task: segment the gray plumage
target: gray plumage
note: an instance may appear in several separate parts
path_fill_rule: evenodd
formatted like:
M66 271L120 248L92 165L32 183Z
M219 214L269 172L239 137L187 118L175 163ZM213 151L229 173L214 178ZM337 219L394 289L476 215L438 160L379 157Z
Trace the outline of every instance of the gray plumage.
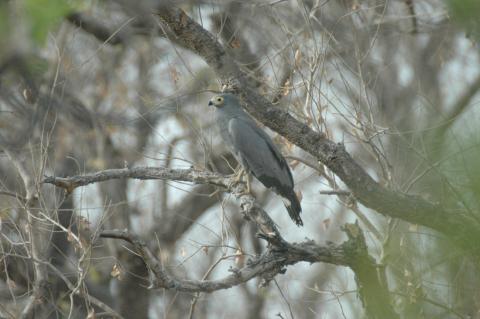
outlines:
M269 136L261 129L257 126L255 122L241 107L236 97L231 94L226 93L213 97L208 104L216 107L216 122L219 127L221 136L237 160L247 172L253 175L265 186L273 190L285 199L284 203L291 218L299 226L304 225L300 217L301 209L300 203L294 191L294 183L290 169L286 161Z

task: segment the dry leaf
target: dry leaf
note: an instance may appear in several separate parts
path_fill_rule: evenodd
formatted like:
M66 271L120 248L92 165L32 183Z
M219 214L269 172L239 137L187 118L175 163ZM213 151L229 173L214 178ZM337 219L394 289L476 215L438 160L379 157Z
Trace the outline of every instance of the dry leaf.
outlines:
M111 274L111 276L119 280L122 280L123 278L123 273L120 266L118 264L114 264L114 265L110 274Z
M71 228L69 225L67 232L67 241L70 242L74 241L74 236L71 230Z
M358 1L355 0L355 2L354 0L351 7L353 11L355 11L359 10L360 6L358 2Z
M206 255L208 255L209 249L209 247L205 246L204 247L203 245L202 250L205 254Z
M234 260L235 264L240 268L244 266L245 256L242 250L241 249L237 249L235 253L236 256Z
M290 92L291 88L291 83L289 78L285 83L282 89L282 94L283 96L287 96Z
M327 230L329 228L331 221L331 219L329 218L325 219L322 222L322 224L324 228L324 230Z
M25 88L22 93L23 96L26 102L32 104L34 103L33 93L32 92L29 88Z
M12 289L16 289L17 287L16 283L12 280L9 277L6 282L9 288Z
M294 58L295 60L295 65L298 65L302 57L301 51L298 48L295 52Z
M233 48L240 48L241 46L241 44L238 38L235 37L230 43L230 46Z
M173 67L170 67L170 74L175 85L177 85L177 84L179 80L179 74L175 67L171 66Z

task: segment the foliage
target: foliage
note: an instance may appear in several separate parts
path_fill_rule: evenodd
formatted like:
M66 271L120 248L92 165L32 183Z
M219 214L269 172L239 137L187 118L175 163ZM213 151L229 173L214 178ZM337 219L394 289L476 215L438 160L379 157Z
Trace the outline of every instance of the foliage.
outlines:
M480 40L480 18L478 12L480 12L480 1L474 0L449 0L450 10L453 18L456 22L465 27L468 33L479 40Z
M37 44L43 44L45 41L49 32L62 21L63 18L73 10L73 7L70 0L25 0L24 2L26 17L29 23L31 35Z

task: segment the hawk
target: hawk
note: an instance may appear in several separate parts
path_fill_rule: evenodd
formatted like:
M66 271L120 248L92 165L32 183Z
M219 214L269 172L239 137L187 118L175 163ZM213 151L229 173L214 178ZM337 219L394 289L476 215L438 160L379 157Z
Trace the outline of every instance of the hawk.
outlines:
M300 216L302 209L299 201L294 191L294 183L290 169L285 159L280 152L271 139L241 107L236 97L229 93L225 93L213 97L207 105L216 107L216 123L219 128L220 134L234 156L246 172L251 174L265 186L281 196L291 219L299 226L304 225ZM247 188L250 192L250 186L247 177Z

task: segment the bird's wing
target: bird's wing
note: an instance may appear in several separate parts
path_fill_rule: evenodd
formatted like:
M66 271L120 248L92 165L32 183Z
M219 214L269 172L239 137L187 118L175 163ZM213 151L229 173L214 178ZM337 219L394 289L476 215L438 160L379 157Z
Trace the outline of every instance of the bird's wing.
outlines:
M250 119L234 118L228 122L228 130L236 155L240 157L243 165L247 166L246 169L250 170L254 176L264 184L267 188L273 188L279 193L284 193L293 189L293 180L290 170L286 161L267 134L262 130Z

